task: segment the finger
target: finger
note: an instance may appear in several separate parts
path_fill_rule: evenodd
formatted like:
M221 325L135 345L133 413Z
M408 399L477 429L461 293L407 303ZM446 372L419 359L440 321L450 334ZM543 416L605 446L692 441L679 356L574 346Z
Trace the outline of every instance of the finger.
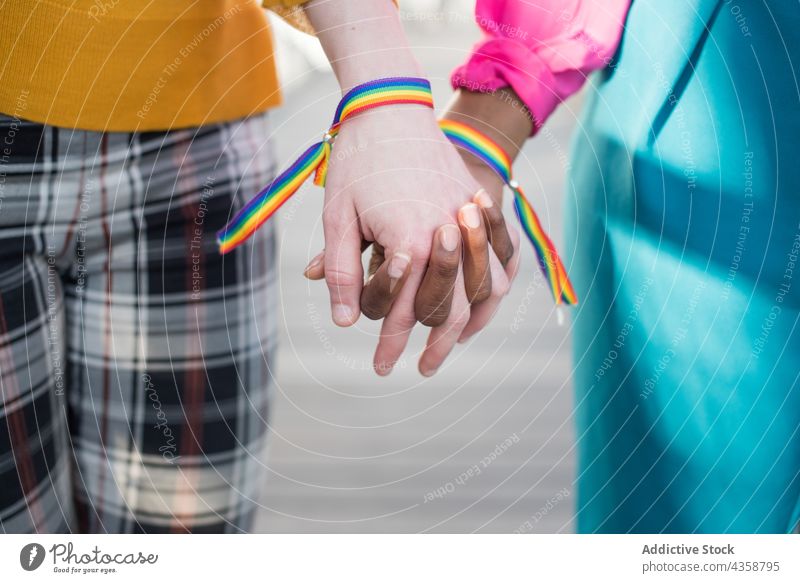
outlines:
M421 260L413 259L411 273L406 280L389 313L383 321L379 338L374 357L374 367L377 374L384 377L390 373L406 347L411 331L417 322L414 311L415 296L423 275L424 265Z
M368 269L367 282L372 277L373 277L385 260L385 251L383 247L377 243L373 243Z
M387 261L383 261L376 269L364 286L361 296L361 311L367 317L373 320L384 318L390 311L394 301L401 291L406 280L411 271L411 258L407 253L397 252Z
M313 281L323 280L325 276L324 267L324 249L314 257L307 265L303 273L306 278Z
M461 334L469 318L470 306L464 288L464 274L460 271L456 281L452 306L449 317L445 323L431 330L424 350L419 362L419 372L425 376L429 377L435 374L452 350Z
M509 286L513 283L518 274L520 263L520 243L519 234L516 230L506 231L511 235L512 245L514 250L511 258L505 266L505 272L508 278Z
M361 299L361 310L369 319L379 319L384 317L390 310L393 301L399 293L409 272L410 258L404 254L396 254L391 264L385 262L383 247L374 243L368 271L368 279L362 290ZM305 269L304 274L308 279L316 281L324 278L324 251L313 258Z
M472 304L476 304L488 298L491 292L491 273L489 265L489 255L487 235L483 222L480 209L477 205L470 203L463 206L459 211L459 224L465 247L463 261L464 284L468 301Z
M346 327L355 323L360 315L359 303L363 280L363 267L361 261L361 249L362 239L354 211L341 208L337 208L335 212L326 210L323 221L325 239L324 264L324 274L329 290L333 320L336 325Z
M461 237L458 227L451 224L441 226L434 235L431 257L424 278L415 298L415 313L417 320L424 325L434 327L443 324L446 320L450 312L455 283L458 275L461 256Z
M459 343L467 342L468 339L481 330L489 323L496 313L502 300L508 292L510 287L509 277L501 265L498 257L492 252L490 255L490 263L492 282L492 288L490 296L483 302L472 306L470 317L458 340Z
M475 196L473 200L481 208L492 249L503 267L507 265L514 253L514 246L506 225L505 219L499 204L495 204L494 199L482 188Z
M499 269L499 260L493 252L490 258L493 279L492 294L487 302L474 306L471 312L470 320L459 338L460 343L466 342L473 335L484 328L494 316L504 295L508 294L517 275L520 261L519 234L514 230L508 231L513 250L512 256L501 273ZM484 304L489 304L485 308Z
M303 274L308 280L316 281L324 279L324 249L314 257L308 264L304 270ZM383 253L383 248L376 243L372 244L367 241L362 241L361 248L362 252L371 245L373 246L373 253L370 260L369 275L373 274L384 260Z

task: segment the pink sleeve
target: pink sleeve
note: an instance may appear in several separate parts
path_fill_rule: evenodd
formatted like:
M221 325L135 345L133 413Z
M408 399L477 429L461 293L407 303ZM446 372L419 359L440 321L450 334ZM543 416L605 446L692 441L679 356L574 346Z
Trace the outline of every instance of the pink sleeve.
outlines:
M454 88L460 87L477 92L491 92L510 85L534 114L537 127L543 123L559 103L580 89L588 74L608 64L615 53L631 0L477 0L476 19L486 37L475 46L468 61L453 72L451 80Z

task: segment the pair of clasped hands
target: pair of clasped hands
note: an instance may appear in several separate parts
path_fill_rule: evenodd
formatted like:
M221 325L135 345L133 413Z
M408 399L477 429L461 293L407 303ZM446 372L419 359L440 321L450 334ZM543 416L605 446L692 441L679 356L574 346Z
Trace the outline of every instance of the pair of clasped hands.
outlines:
M388 375L405 348L410 333L417 321L432 328L418 370L427 377L435 373L457 342L466 340L487 325L518 271L519 237L516 229L507 227L501 208L504 182L472 154L460 153L441 133L432 111L409 106L379 108L347 121L336 139L327 180L323 218L325 249L310 262L304 274L311 279L325 279L329 288L334 323L341 326L353 325L361 313L372 319L384 319L374 359L375 372ZM458 95L446 115L463 120L456 107L472 100L500 99L496 96ZM365 280L362 264L362 252L371 244L372 254ZM351 154L336 157L337 150Z
M519 260L519 237L516 228L508 228L502 212L503 181L472 154L460 153L441 132L433 109L406 104L379 107L346 120L335 140L326 182L323 221L325 249L309 263L304 274L310 279L327 281L333 320L339 326L352 326L361 315L384 320L373 363L378 375L388 375L406 347L412 329L418 322L432 328L418 366L424 376L434 375L458 341L464 341L486 326L515 277ZM350 14L360 0L345 3L329 0L307 4L307 10L343 90L368 80L393 76L421 76L392 15L394 9L389 2L367 2L360 10L384 10L383 17ZM457 91L443 116L471 125L489 135L513 157L532 131L530 116L510 88L489 94ZM365 278L361 255L371 245L372 255ZM338 27L327 26L337 19L347 25L352 34L343 37ZM380 59L369 59L377 51ZM378 51L374 46L388 45Z

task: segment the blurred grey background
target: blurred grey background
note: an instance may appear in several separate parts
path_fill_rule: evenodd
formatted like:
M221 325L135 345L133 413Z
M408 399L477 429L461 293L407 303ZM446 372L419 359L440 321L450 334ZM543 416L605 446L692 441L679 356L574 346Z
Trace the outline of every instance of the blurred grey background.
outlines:
M353 329L340 330L331 323L326 287L303 279L302 269L323 245L320 217L323 191L308 184L280 213L280 340L267 460L271 475L260 500L263 507L255 529L259 532L573 532L574 446L570 358L569 319L561 327L529 246L523 241L522 270L509 297L487 330L464 346L459 346L436 376L428 380L417 374L416 361L427 331L418 327L403 360L392 375L382 380L370 370L379 325L362 318ZM278 160L287 164L326 128L340 93L316 40L275 22L285 103L272 117ZM434 86L436 103L442 107L450 97L449 72L464 59L480 34L472 18L473 0L402 0L402 14L414 49ZM555 242L562 243L562 200L571 132L579 110L580 96L561 107L536 139L531 140L514 168Z

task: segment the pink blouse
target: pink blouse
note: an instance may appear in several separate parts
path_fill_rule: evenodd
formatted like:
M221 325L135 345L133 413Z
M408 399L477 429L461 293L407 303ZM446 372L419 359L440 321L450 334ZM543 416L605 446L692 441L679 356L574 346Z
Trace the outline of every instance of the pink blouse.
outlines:
M453 72L451 80L454 88L460 87L477 92L492 92L503 87L512 87L535 116L537 126L542 124L559 103L580 89L588 74L609 64L617 48L631 0L477 0L476 19L486 37L475 46L468 61Z

